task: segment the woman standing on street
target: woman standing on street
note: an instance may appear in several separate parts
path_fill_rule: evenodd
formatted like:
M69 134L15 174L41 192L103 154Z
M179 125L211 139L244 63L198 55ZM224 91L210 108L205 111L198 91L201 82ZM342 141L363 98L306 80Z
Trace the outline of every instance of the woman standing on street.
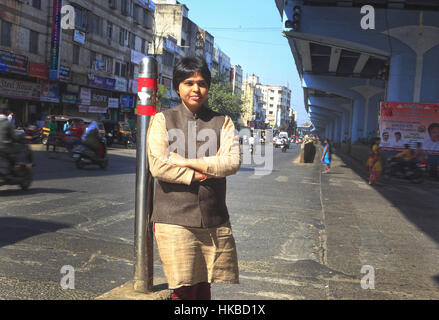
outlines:
M330 143L328 139L325 139L324 142L324 147L322 155L321 160L322 163L324 168L323 172L324 174L328 173L330 169L331 159L331 148Z
M172 300L211 300L210 283L214 282L231 284L239 282L237 254L226 204L226 176L234 174L238 171L241 163L239 144L233 123L229 117L214 112L207 107L208 92L210 85L211 75L204 58L186 57L178 61L174 67L173 84L182 101L179 106L157 114L152 118L148 134L148 156L151 174L157 179L152 217L157 245L169 288L173 290Z
M380 146L381 140L380 138L375 138L373 145L372 144L370 155L368 161L368 166L370 175L369 180L369 185L375 184L381 175L382 171L381 154L381 150Z

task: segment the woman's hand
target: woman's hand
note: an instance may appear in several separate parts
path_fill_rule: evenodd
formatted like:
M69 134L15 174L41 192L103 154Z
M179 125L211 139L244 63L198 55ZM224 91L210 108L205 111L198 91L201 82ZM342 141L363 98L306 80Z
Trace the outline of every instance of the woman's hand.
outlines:
M172 152L169 157L169 161L170 163L179 167L188 167L188 159L185 158L179 155L178 153Z

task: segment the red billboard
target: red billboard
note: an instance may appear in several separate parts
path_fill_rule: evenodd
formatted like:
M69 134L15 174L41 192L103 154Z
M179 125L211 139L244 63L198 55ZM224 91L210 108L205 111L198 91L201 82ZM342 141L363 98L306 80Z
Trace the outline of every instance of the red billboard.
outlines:
M398 151L403 149L405 144L409 144L413 148L417 142L421 142L423 149L432 154L439 154L439 103L422 103L400 102L387 102L381 102L380 134L381 140L381 147L385 150Z

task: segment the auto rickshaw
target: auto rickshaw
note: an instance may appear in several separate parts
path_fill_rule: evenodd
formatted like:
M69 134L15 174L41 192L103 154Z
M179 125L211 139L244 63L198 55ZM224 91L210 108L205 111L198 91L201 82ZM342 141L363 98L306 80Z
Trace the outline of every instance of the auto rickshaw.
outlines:
M129 124L125 122L119 122L119 143L123 144L127 148L135 148L135 143L134 130L132 130Z

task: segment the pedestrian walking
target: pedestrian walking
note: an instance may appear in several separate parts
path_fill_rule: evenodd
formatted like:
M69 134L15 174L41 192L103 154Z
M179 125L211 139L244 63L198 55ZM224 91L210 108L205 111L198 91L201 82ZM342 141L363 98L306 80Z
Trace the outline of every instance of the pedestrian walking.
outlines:
M53 152L56 152L56 136L58 129L58 124L56 121L56 120L55 116L52 116L51 119L48 124L49 130L49 134L48 139L46 145L46 151L50 150L49 149L49 145L53 145Z
M239 284L237 253L226 203L226 176L234 174L239 170L241 159L238 137L235 136L235 128L231 118L212 111L207 106L211 75L205 59L195 57L184 57L175 64L173 75L173 84L182 101L179 106L157 114L152 118L148 134L148 157L151 174L157 180L154 198L153 212L151 219L154 223L154 231L158 249L168 283L168 288L173 289L172 300L211 300L211 283ZM206 142L200 143L199 136L203 133L208 136L207 149Z
M328 173L330 169L331 159L331 148L330 141L327 139L325 139L324 142L324 147L321 159L321 161L323 165L323 172L324 174Z
M368 167L370 175L369 180L369 185L372 185L376 183L380 177L382 172L381 153L381 146L380 148L381 139L379 138L375 138L370 151L368 161Z

